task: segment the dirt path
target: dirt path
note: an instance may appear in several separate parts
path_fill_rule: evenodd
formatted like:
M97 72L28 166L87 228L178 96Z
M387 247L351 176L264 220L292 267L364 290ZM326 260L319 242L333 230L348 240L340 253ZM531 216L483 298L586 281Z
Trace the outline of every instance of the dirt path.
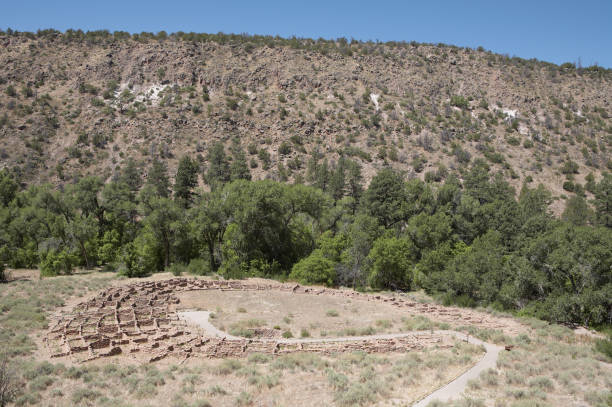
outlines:
M208 336L237 340L243 338L236 337L218 329L213 325L209 322L210 312L208 311L182 311L177 313L179 318L189 323L194 324L198 326L204 330Z
M469 380L477 378L482 372L490 368L495 368L499 353L505 348L500 346L482 341L478 339L462 333L454 331L433 331L440 333L453 335L460 339L467 341L473 344L485 346L486 352L482 359L471 368L461 375L446 385L442 387L412 405L412 407L424 407L435 400L443 401L447 401L458 398L463 392L466 387Z
M434 400L446 401L458 398L466 387L469 380L477 378L481 372L490 368L495 368L498 356L503 347L485 342L461 332L446 330L437 330L433 331L420 331L404 333L370 335L371 336L358 336L326 338L259 339L263 342L269 341L286 344L317 343L347 342L364 340L393 339L405 337L415 337L434 334L451 336L470 343L485 346L486 352L482 359L464 373L449 383L423 398L414 404L413 407L424 407ZM210 311L182 311L178 312L179 318L189 323L199 326L208 336L230 339L240 339L216 328L209 321Z

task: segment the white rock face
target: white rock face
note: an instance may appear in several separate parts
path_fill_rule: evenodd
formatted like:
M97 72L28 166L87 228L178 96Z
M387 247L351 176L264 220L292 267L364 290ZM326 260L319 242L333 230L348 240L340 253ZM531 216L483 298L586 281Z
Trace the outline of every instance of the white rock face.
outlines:
M130 92L135 95L134 101L144 102L150 100L153 105L157 105L161 99L160 94L166 87L166 85L156 84L152 84L148 85L134 85ZM122 82L114 93L114 97L118 98L121 93L126 89L129 89L128 83Z
M510 118L514 119L517 117L518 111L519 110L502 109L502 112L507 116Z
M379 105L378 100L380 96L381 95L377 94L371 93L370 96L371 101L373 102L377 111L379 110Z

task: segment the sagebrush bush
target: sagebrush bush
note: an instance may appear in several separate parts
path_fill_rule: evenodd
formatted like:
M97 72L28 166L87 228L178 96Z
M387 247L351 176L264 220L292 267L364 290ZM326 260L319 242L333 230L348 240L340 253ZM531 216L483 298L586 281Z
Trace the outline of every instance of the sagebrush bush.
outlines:
M605 355L608 360L612 360L612 336L607 337L609 338L603 339L598 339L595 343L595 350Z

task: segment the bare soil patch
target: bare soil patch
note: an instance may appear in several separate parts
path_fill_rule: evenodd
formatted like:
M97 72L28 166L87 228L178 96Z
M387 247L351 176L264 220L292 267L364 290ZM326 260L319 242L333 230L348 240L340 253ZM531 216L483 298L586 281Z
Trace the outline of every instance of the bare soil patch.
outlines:
M406 322L409 315L403 310L386 303L377 303L365 300L352 298L320 295L315 297L307 295L295 295L294 293L274 291L191 291L178 294L180 301L178 308L204 310L212 311L210 322L216 327L233 335L249 328L270 328L285 332L291 332L293 337L310 337L317 338L335 336L353 336L366 334L403 332L408 329Z

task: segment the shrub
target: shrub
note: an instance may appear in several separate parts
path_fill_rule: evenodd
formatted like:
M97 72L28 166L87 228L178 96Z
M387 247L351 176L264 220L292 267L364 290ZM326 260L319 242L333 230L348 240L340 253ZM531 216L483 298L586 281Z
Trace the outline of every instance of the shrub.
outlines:
M181 276L183 273L187 271L187 267L184 264L180 263L173 263L168 269L168 270L172 275L177 276Z
M303 284L322 284L330 286L334 286L337 275L333 262L325 257L321 251L318 249L311 253L311 255L301 260L295 264L289 277Z
M598 339L595 343L595 350L602 353L602 354L606 356L608 360L612 360L612 337L608 337L607 339Z
M253 398L250 393L243 391L239 394L239 395L236 400L235 405L240 406L244 406L251 405L253 402Z
M208 275L211 271L209 262L201 258L193 258L187 267L187 273L195 275Z
M271 158L269 153L267 150L261 149L258 153L258 157L262 163L263 169L267 171L270 167L271 162Z
M95 97L91 99L91 102L92 106L97 107L104 107L105 105L104 101L102 99Z
M214 370L215 373L221 375L228 375L236 371L242 367L242 365L239 360L229 359L224 359Z
M409 275L409 271L412 265L413 255L415 249L414 245L410 240L394 238L379 238L374 243L374 245L368 256L372 264L369 280L370 285L375 288L384 289L390 288L395 289L400 289L409 288L411 284Z
M15 374L9 365L7 356L2 356L0 359L0 406L4 406L13 401L15 398L18 389Z
M283 107L282 106L279 110L280 119L283 120L288 116L288 111Z
M377 326L383 329L388 329L392 327L392 321L388 320L377 320L376 323Z
M4 263L0 259L0 283L5 282L9 279L8 274L5 269Z
M498 384L498 374L496 370L491 368L484 371L480 374L480 378L483 383L489 386L497 386Z
M283 141L280 145L278 150L281 155L287 155L291 153L292 149L291 150L291 145L285 141Z
M561 168L561 172L564 174L577 174L579 169L579 168L578 164L570 160L567 160L563 165Z
M92 95L97 95L98 93L98 88L90 84L85 83L81 83L79 86L79 92L83 94L88 93Z
M40 264L41 276L56 276L60 274L71 274L74 267L77 263L77 257L65 249L61 251L51 250L46 253L47 254L41 256L42 258Z
M144 256L140 253L139 249L132 241L124 246L121 258L121 266L119 270L119 273L128 277L143 277L148 275L147 266Z
M534 387L536 388L550 390L554 388L553 381L552 383L551 379L545 376L539 376L532 379L528 383L530 387Z
M508 137L506 140L508 143L509 144L513 146L517 146L520 145L520 140L518 137L510 136L512 137Z
M75 391L72 396L72 401L75 403L81 403L86 401L91 402L97 399L103 395L99 392L88 388L82 388Z
M6 90L6 94L11 97L15 97L17 94L14 87L11 85L9 85Z
M234 99L230 98L227 98L226 101L226 106L232 110L236 110L238 107L238 101Z
M23 86L22 89L22 94L27 98L29 98L33 96L33 91L31 87L27 86Z
M463 109L467 109L468 107L468 101L462 96L457 95L453 95L451 98L450 105L455 106Z

